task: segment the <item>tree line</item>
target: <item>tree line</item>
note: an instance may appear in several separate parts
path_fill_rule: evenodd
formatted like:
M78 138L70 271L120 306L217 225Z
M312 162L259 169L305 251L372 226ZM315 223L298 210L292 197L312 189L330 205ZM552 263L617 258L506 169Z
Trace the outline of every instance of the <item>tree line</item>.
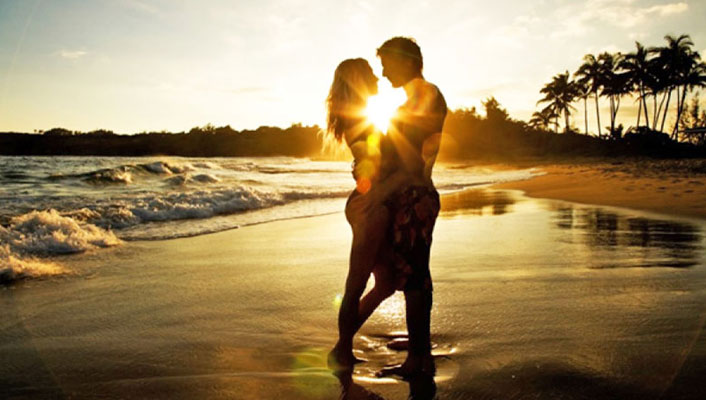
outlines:
M676 101L674 124L669 135L672 140L690 140L687 136L679 135L683 128L694 128L706 124L706 113L700 115L698 108L698 92L690 111L687 102L687 94L699 88L706 87L706 66L698 52L693 49L694 44L689 35L683 34L677 37L666 34L664 46L646 47L639 42L635 42L635 50L626 54L605 52L596 55L586 54L579 68L572 75L568 71L556 75L540 89L540 93L544 96L536 103L546 105L539 111L535 112L529 122L534 128L549 129L552 125L558 134L560 120L563 116L565 133L571 131L570 119L576 101L583 101L585 126L584 133L588 134L589 127L588 100L592 97L595 103L595 117L598 137L618 139L624 134L622 125L616 126L617 115L623 98L627 96L634 97L638 103L638 113L635 125L628 132L651 133L664 132L670 104L672 100ZM609 102L609 118L608 135L603 135L599 102L602 98ZM685 119L684 114L689 111L691 115ZM696 118L693 117L695 103Z
M39 134L31 134L7 132L0 134L0 155L73 155L127 156L168 155L198 157L225 156L281 156L308 157L319 152L323 145L323 139L318 126L307 126L296 124L284 129L277 127L262 126L254 130L236 131L229 126L217 127L211 124L200 127L196 127L187 132L172 133L167 131L155 132L147 132L131 135L121 135L102 129L86 133L73 131L63 128L54 128Z

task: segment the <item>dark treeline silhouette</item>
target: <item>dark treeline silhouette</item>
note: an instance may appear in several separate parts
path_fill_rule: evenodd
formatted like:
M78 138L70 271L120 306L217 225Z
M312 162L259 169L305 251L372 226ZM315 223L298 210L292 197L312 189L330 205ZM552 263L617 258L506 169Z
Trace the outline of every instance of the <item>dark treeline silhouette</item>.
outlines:
M684 114L687 109L687 95L691 90L706 87L706 63L702 62L700 54L693 49L694 44L689 35L665 35L666 45L647 48L637 41L634 51L627 54L603 52L597 56L590 54L584 55L583 63L573 75L576 79L572 80L568 71L555 76L539 92L545 96L537 104L547 104L541 111L535 112L531 121L533 127L547 129L552 124L556 133L559 128L559 118L563 116L565 133L571 131L570 118L574 101L583 100L583 105L585 124L584 133L588 135L589 129L588 99L592 96L595 102L595 117L598 137L604 137L599 106L600 98L605 98L610 105L608 133L607 138L618 139L622 137L624 126L615 124L622 99L627 96L634 97L638 107L637 122L627 132L644 135L653 133L657 136L665 130L665 124L669 116L673 122L669 135L671 139L696 143L703 142L703 136L694 135L693 129L705 127L706 115L684 119ZM677 101L674 116L667 115L671 100ZM693 134L683 135L687 129ZM695 97L698 105L698 92Z
M295 124L286 129L263 126L255 130L234 131L230 126L218 127L208 125L191 129L188 133L151 132L132 135L119 135L107 130L99 130L87 133L74 132L63 128L55 128L40 134L8 133L0 133L0 154L7 155L79 155L124 156L167 155L198 157L237 156L284 156L305 157L320 153L322 146L322 140L319 126L305 126Z
M230 126L218 127L209 124L184 133L155 132L130 135L121 135L102 129L87 133L74 132L63 128L55 128L39 134L15 133L0 133L0 155L75 155L130 156L167 155L196 157L261 156L285 156L339 159L347 154L331 147L318 126L305 126L295 124L286 129L264 126L254 130L235 131ZM568 158L578 156L599 156L706 157L706 143L695 141L689 143L672 140L669 135L649 130L631 132L621 137L608 140L594 136L578 134L570 129L568 133L559 134L545 127L538 127L534 116L530 123L513 119L493 96L482 102L485 115L481 115L475 108L450 111L445 122L440 161L484 159L502 160L532 157ZM698 103L685 106L684 120L705 119L699 112Z
M579 134L571 130L563 134L558 134L546 128L537 127L532 123L512 119L495 98L491 97L483 102L486 116L480 115L475 108L450 111L445 122L440 160L486 159L503 160L521 159L529 157L548 158L643 156L656 157L706 157L706 147L672 140L667 134L652 132L631 132L620 138L608 140L594 136Z

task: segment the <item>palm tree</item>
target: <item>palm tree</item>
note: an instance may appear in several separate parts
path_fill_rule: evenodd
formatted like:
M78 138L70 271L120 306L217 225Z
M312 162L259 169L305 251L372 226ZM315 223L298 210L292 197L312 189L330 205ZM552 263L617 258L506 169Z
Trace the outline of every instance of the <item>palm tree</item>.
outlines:
M652 129L656 131L660 118L661 110L665 100L667 97L667 93L664 93L670 88L670 82L667 64L665 59L658 56L651 58L648 62L648 72L645 83L648 90L646 94L645 103L647 100L647 96L651 96L653 100L653 108ZM658 53L658 49L653 47L650 51L654 53ZM659 100L659 94L662 93L662 101Z
M588 54L584 56L584 63L574 73L577 83L586 87L586 91L593 94L595 99L597 123L598 134L599 138L602 135L600 123L599 98L600 82L600 65L596 57L592 54Z
M536 103L549 103L548 107L551 107L555 113L559 115L563 113L565 120L565 132L568 132L570 127L570 112L574 108L571 104L577 95L577 90L574 82L570 80L568 70L565 73L556 75L552 78L552 81L546 84L540 91L545 96Z
M677 114L681 106L681 100L679 90L681 82L689 71L693 62L693 52L692 48L694 44L689 35L682 34L678 38L667 34L664 38L667 42L667 46L654 49L659 53L658 58L662 60L666 80L663 85L667 93L667 101L662 119L662 123L660 128L663 132L672 91L677 88ZM673 139L676 134L676 130L672 135Z
M583 100L584 104L584 114L585 130L585 134L588 135L588 117L587 104L587 100L591 93L591 88L589 84L584 81L578 80L574 82L576 90L577 96Z
M548 107L538 112L536 111L533 113L529 123L530 126L536 129L546 130L558 116L551 107Z
M584 62L574 74L578 81L582 82L588 86L588 90L593 93L595 99L597 122L598 132L598 136L601 137L601 130L599 106L599 92L601 85L600 78L601 80L601 66L596 57L592 54L584 55Z
M673 137L677 138L678 132L679 122L685 106L687 92L696 88L701 88L706 87L706 63L700 62L700 56L698 52L693 52L690 59L690 64L686 70L685 68L684 75L680 76L679 83L682 88L681 95L681 99L678 98L677 117L674 129L672 133ZM677 92L679 95L679 87L677 87Z
M620 53L612 54L605 52L599 55L599 61L601 68L601 84L602 88L601 95L608 97L610 104L610 131L611 135L615 135L615 124L620 104L621 97L626 94L630 93L631 88L628 82L628 74L624 73L619 73L618 66L623 57Z
M619 67L628 74L629 82L637 91L638 103L638 113L636 127L639 127L642 113L644 107L646 125L649 129L649 119L647 110L646 97L647 83L650 79L649 72L649 61L650 51L636 41L636 51L633 53L629 53L624 56L623 60L619 63Z

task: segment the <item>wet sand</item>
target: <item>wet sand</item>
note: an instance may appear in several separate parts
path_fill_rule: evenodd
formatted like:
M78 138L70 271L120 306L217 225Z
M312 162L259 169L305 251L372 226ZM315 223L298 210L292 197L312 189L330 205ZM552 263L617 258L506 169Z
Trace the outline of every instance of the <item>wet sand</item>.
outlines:
M703 333L706 314L706 223L700 219L674 218L661 214L523 197L518 191L478 189L445 197L432 252L432 271L435 286L432 334L439 372L436 382L439 399L698 399L706 389L706 340ZM175 240L131 243L114 249L59 259L74 271L73 275L41 281L28 281L0 290L0 303L4 311L0 329L0 398L134 398L337 399L341 393L340 383L324 366L324 355L336 339L336 299L343 289L350 235L343 213L333 215L268 223L210 235ZM357 367L349 398L406 399L412 385L399 380L373 378L375 369L402 360L405 353L387 349L385 343L404 329L403 297L398 293L382 305L356 338L356 352L371 360Z
M623 207L669 214L706 219L706 161L698 160L636 160L610 162L599 160L592 160L577 164L545 164L537 168L546 174L528 180L504 183L494 186L500 189L516 189L524 191L528 196L556 199L588 204L596 204Z

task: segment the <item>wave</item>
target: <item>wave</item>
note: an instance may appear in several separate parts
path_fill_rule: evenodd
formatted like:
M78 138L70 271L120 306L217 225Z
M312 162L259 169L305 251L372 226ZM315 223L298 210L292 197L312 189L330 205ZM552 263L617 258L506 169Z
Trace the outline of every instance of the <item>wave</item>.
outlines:
M120 167L100 170L82 175L85 180L92 183L122 183L127 184L132 183L133 179L130 169L126 166L122 166Z
M165 182L171 185L177 186L195 182L200 183L217 183L222 180L211 174L199 174L195 175L183 174L181 175L176 175L169 178L165 179Z
M58 211L51 209L47 211L33 211L11 219L10 225L6 228L0 226L0 238L3 243L7 243L13 252L20 252L24 254L41 255L68 254L81 252L91 249L102 247L110 247L122 243L112 232L88 223L82 222L69 216L60 215Z
M35 278L41 278L64 274L68 272L65 268L52 262L38 259L34 257L22 256L12 252L9 245L0 245L0 285L5 284L9 284L19 280Z
M220 167L216 164L212 162L207 161L203 161L201 162L196 162L192 164L193 166L197 168L208 169L220 169Z
M275 168L259 167L258 172L266 174L274 174L272 175L281 174L308 174L335 173L339 173L350 174L350 171L346 170L334 169L289 169Z
M168 175L181 174L196 171L196 166L189 163L176 163L164 161L157 161L148 163L120 165L116 167L100 169L84 173L67 175L61 174L50 175L47 179L52 180L77 179L94 184L130 184L136 179L141 176ZM216 165L209 162L198 163L202 168L211 169L217 169Z
M82 213L76 213L74 219L70 216L61 215L58 211L51 209L47 211L33 211L23 215L12 218L7 228L0 225L0 283L12 282L21 279L45 277L65 273L65 268L52 262L42 260L37 257L45 257L58 254L67 254L83 252L87 250L116 246L123 242L111 232L85 222L81 222L81 218L91 218L90 211L86 210Z
M147 171L154 173L161 174L176 174L193 171L195 170L195 167L189 163L179 164L172 163L163 161L157 161L151 163L139 164L138 167L142 168Z
M45 256L79 252L94 248L116 245L120 243L119 237L129 240L144 237L147 232L149 237L170 237L170 229L181 230L174 225L162 227L163 223L185 220L204 220L252 211L258 211L303 201L304 215L315 215L321 211L315 208L307 209L306 201L345 198L350 190L336 190L324 191L306 190L262 191L246 185L230 189L216 188L211 190L179 191L117 198L75 209L35 211L10 218L7 227L0 226L0 243L11 243L12 252ZM207 233L213 230L228 229L241 224L214 220L190 224L189 235ZM267 219L278 218L282 211L274 211L261 218ZM246 217L248 223L259 221L257 217ZM168 179L186 176L181 174Z

